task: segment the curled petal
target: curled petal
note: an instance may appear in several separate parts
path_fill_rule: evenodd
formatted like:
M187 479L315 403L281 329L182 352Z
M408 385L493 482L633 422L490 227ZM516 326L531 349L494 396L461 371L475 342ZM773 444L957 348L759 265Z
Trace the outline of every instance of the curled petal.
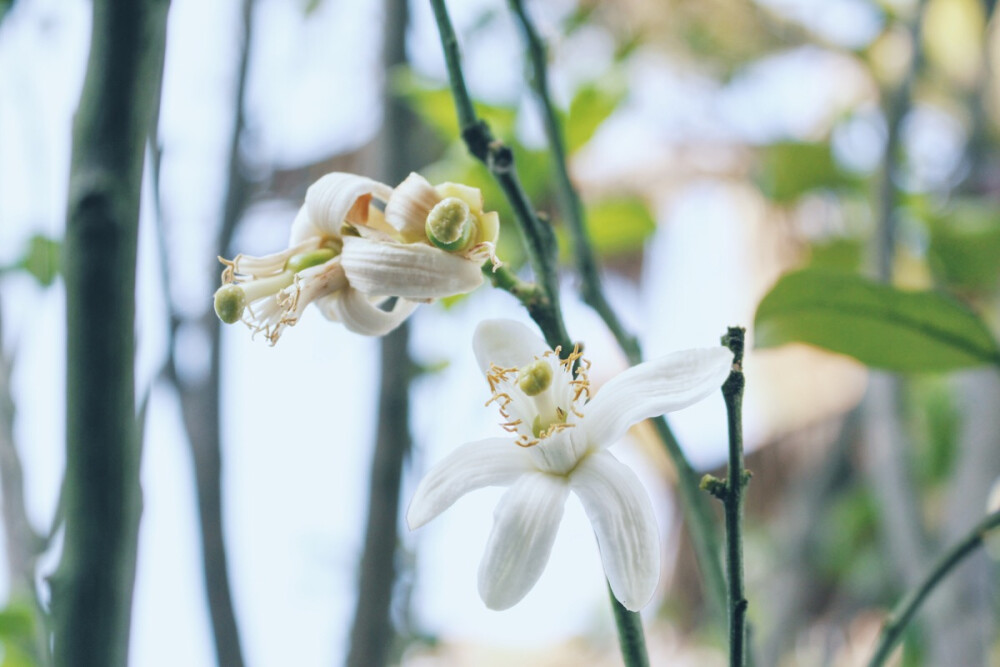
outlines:
M658 533L650 499L635 473L607 452L598 452L585 458L570 475L571 489L578 495L595 530L606 575L615 597L629 610L637 611L646 605L652 596L659 578L660 560Z
M362 238L344 238L342 262L349 281L354 288L372 296L398 296L413 299L431 299L469 292L479 286L483 280L479 263L421 243L396 244L380 242Z
M585 407L583 424L593 446L609 446L622 437L631 425L648 418L684 408L719 390L730 371L733 354L722 346L676 352L661 358L634 366L618 375L601 387L597 394Z
M499 501L494 513L494 524L479 571L479 592L487 607L496 610L508 609L522 599L538 580L547 563L563 513L569 487L564 478L534 471L521 476Z
M377 336L385 335L400 325L415 309L418 303L399 298L391 311L384 311L372 304L367 296L348 286L321 302L320 308L326 318L341 321L348 330L362 335Z
M307 189L304 205L293 224L291 242L294 243L310 236L330 235L339 237L341 225L345 222L357 225L363 225L368 222L370 200L373 196L387 201L393 191L389 186L365 177L345 173L335 172L325 175Z
M532 465L524 449L517 447L511 438L492 438L468 443L456 449L430 470L420 483L410 503L406 518L408 526L412 530L422 526L452 505L456 500L471 491L488 486L506 486L511 484L521 475L532 470Z
M425 225L429 212L441 199L437 192L423 177L416 173L412 173L394 189L385 209L385 218L389 225L398 230L406 241L426 240Z
M479 365L484 374L489 371L491 364L506 368L514 368L526 365L537 357L541 357L549 349L545 341L527 326L517 321L502 319L484 320L479 324L474 334L473 347Z

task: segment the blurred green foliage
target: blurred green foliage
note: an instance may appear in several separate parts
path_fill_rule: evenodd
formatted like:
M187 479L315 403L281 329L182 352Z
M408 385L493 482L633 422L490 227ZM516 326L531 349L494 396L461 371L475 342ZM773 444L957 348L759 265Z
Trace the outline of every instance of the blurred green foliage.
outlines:
M847 273L817 269L806 269L783 276L759 304L755 318L756 343L758 347L769 347L791 342L803 342L850 356L871 367L904 372L946 371L989 363L1000 364L1000 348L987 327L975 313L943 293L904 291Z
M570 104L568 116L565 125L567 152L573 153L588 143L602 123L614 112L625 98L625 91L595 84L587 84L577 90Z
M781 141L762 147L759 152L760 158L754 177L759 188L768 198L777 203L791 203L804 194L817 189L846 189L859 186L861 182L857 176L848 173L835 161L829 142L812 143L789 141Z
M994 292L1000 284L1000 209L995 201L982 198L964 197L956 200L943 212L928 216L927 222L930 234L929 259L936 277L944 284L957 290Z
M33 276L39 284L46 287L51 285L59 274L60 266L61 242L42 235L36 234L30 238L24 251L20 258L8 266L0 267L0 273L15 271L23 271Z
M502 222L498 253L504 262L516 267L523 263L524 256L516 226L512 224L514 213L501 190L486 167L470 156L460 138L457 116L450 90L445 86L417 76L404 68L393 73L393 89L434 132L445 147L441 157L421 170L431 182L460 182L482 190L486 210L497 210ZM509 105L476 103L477 113L490 125L492 132L513 150L520 181L531 202L552 219L563 249L562 258L568 260L567 233L555 215L555 184L550 153L547 148L536 148L525 145L518 136L521 108L513 103ZM596 254L603 257L640 251L644 243L655 229L655 220L644 200L623 193L586 205L588 227ZM567 114L563 114L568 152L574 152L585 146L625 99L624 90L604 82L583 83L574 94Z
M0 646L2 646L2 659L0 667L35 667L40 664L35 656L36 626L36 616L30 603L24 602L12 602L6 607L0 610Z

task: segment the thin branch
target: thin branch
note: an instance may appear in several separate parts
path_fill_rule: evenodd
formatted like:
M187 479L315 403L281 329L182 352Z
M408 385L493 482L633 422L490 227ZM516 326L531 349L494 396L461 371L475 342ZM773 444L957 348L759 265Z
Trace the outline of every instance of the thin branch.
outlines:
M639 340L624 327L606 298L601 281L599 267L587 229L584 210L578 193L570 178L562 130L549 92L546 47L524 6L523 0L508 0L526 42L531 69L531 85L542 114L544 128L552 156L556 180L558 203L568 227L574 250L573 254L581 280L581 297L601 317L632 365L641 363L643 356ZM657 432L677 470L679 491L685 514L705 583L707 595L717 616L721 619L726 603L726 588L719 558L720 548L708 502L699 489L699 475L691 465L664 418L660 417L654 420Z
M184 382L178 374L176 352L173 341L179 328L186 322L170 299L169 257L159 196L159 182L157 177L154 182L163 287L169 310L169 336L168 355L163 376L175 387L179 400L194 471L201 545L202 571L217 660L220 665L239 667L245 664L229 579L228 555L224 538L221 483L222 469L220 407L221 363L221 328L218 320L211 311L189 324L203 329L209 337L211 353L208 372L201 381L194 383ZM238 224L247 206L251 187L240 151L240 144L245 128L245 100L253 22L253 0L243 0L240 9L242 39L239 52L227 165L227 186L221 222L216 235L215 255L226 255ZM158 177L159 151L155 150L153 163Z
M633 366L641 362L641 353L637 339L625 329L607 300L602 286L598 263L586 229L585 213L579 195L570 178L562 129L549 93L546 47L525 9L523 0L508 0L515 15L526 43L531 69L530 82L542 114L543 123L553 161L558 203L569 229L573 245L573 255L581 281L582 299L597 312L612 332Z
M745 381L742 369L745 329L731 326L722 341L734 354L733 369L722 388L728 419L729 449L727 492L724 499L727 555L730 662L730 667L743 667L746 663L746 616L748 604L745 596L743 576L743 546L742 533L744 490L749 477L744 466L742 424L742 403Z
M149 132L162 73L168 3L164 0L125 2L95 0L90 54L80 106L76 114L67 219L64 273L67 293L67 415L64 546L61 561L52 581L56 664L120 666L126 665L141 502L138 436L135 417L134 361L135 263L144 144Z
M444 0L431 0L448 70L450 84L463 139L470 153L485 164L504 193L514 212L535 277L542 291L536 309L530 313L542 331L550 347L568 351L574 348L566 329L560 308L558 277L555 258L557 250L555 238L551 228L539 220L518 178L511 149L495 138L487 124L477 116L466 86L457 40Z
M891 612L883 627L873 656L867 666L878 667L884 664L900 641L907 626L925 599L947 575L951 573L963 560L982 544L985 536L991 531L995 531L1000 524L1000 511L988 515L939 559L921 583L901 600Z
M608 590L619 639L619 643L625 667L649 667L649 660L646 647L644 633L640 615L626 609L616 597L608 585Z
M376 436L370 471L367 517L363 552L359 562L358 594L350 636L350 646L346 662L347 667L381 667L390 662L395 634L391 616L394 588L398 577L397 566L399 511L403 465L412 445L409 423L410 395L414 366L408 350L409 326L404 324L380 340L381 363ZM401 100L392 95L386 81L382 93L384 113L381 130L376 142L379 152L381 180L393 183L402 181L415 163L408 136L415 124L412 113ZM406 62L406 31L409 20L407 0L385 0L384 4L383 63L386 72Z

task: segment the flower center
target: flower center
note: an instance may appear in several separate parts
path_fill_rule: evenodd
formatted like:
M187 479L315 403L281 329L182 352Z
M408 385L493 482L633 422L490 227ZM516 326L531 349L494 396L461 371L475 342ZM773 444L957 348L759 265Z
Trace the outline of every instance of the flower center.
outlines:
M589 383L586 373L590 363L583 359L578 347L565 359L558 359L559 349L545 352L543 356L520 368L503 368L492 364L487 376L493 395L486 405L497 401L502 415L507 421L501 425L510 432L518 434L517 445L524 447L534 446L555 433L576 425L568 420L571 413L579 418L583 416L576 406L589 399Z
M425 229L428 238L435 246L449 252L454 252L463 250L470 244L476 225L473 215L467 203L455 197L447 197L433 207L427 217Z

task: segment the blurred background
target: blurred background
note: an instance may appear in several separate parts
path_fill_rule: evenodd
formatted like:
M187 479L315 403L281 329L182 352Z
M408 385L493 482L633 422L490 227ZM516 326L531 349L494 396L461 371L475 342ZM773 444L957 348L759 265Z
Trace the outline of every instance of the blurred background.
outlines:
M382 341L354 336L311 310L272 347L240 325L221 329L210 305L224 257L280 250L308 185L329 171L350 171L395 185L411 171L480 187L505 226L499 256L517 269L524 261L504 196L462 145L430 4L403 0L172 0L158 130L146 156L138 261L136 383L143 428L143 507L130 651L133 665L559 666L621 664L598 551L582 508L571 499L547 571L525 600L505 613L488 611L476 593L476 573L500 489L478 491L414 534L398 518L422 473L462 442L502 433L471 351L472 330L482 318L528 319L510 295L490 288L420 308L405 327ZM998 114L994 2L982 0L622 0L612 3L551 0L527 5L548 47L551 84L610 299L650 356L716 344L728 324L752 327L757 303L781 273L806 265L876 275L899 286L947 290L1000 328L1000 168L995 153ZM994 370L893 377L815 348L792 345L748 354L745 423L750 470L745 561L754 647L759 665L857 665L867 660L886 611L925 574L934 558L982 518L990 485L1000 473L1000 382ZM73 115L80 96L90 33L90 3L79 0L0 0L0 482L7 567L0 574L8 605L0 613L1 666L39 665L35 637L60 549L59 499L65 444L65 295L60 271ZM525 72L524 48L511 12L501 0L450 2L472 93L494 132L513 148L522 181L537 208L550 216L563 242L550 157ZM639 425L613 451L639 473L657 507L664 558L659 590L643 615L653 665L726 665L726 634L712 623L673 490L674 471L648 425ZM996 566L978 553L939 590L906 639L900 665L998 665ZM710 472L724 465L727 433L721 395L669 418L693 465ZM600 319L578 300L568 241L563 290L569 333L584 343L598 384L627 364ZM896 236L887 244L877 232L891 221Z

